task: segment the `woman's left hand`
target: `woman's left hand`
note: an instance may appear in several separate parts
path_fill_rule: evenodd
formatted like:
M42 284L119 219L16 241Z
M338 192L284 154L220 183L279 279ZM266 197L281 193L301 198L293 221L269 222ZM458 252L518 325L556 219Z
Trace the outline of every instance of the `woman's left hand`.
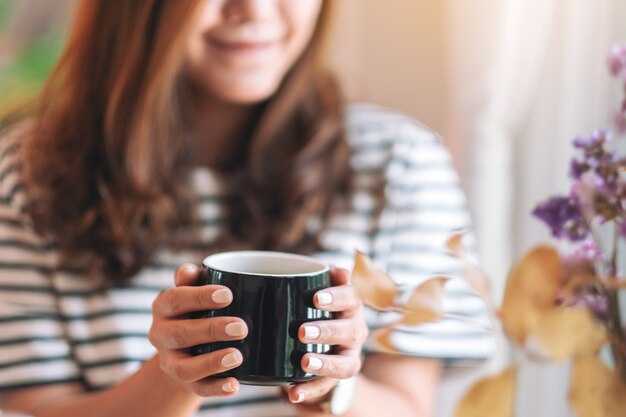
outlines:
M359 373L361 366L361 350L368 334L368 330L363 314L363 304L357 292L356 288L350 285L350 275L348 271L343 269L332 268L330 272L331 287L318 291L313 298L316 308L333 313L333 319L307 323L301 326L298 332L299 340L308 344L326 344L334 346L331 354L306 353L301 360L302 369L321 378L291 387L288 392L289 400L293 403L312 403L319 402L337 383L338 379L347 379Z

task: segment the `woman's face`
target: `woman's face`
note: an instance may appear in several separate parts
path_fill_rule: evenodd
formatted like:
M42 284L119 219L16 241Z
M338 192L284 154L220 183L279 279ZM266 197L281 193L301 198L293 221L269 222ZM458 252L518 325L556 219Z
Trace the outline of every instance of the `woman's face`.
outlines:
M254 104L269 98L277 89L283 78L306 46L313 33L323 0L204 0L197 21L185 45L183 71L190 80L214 98L233 104Z

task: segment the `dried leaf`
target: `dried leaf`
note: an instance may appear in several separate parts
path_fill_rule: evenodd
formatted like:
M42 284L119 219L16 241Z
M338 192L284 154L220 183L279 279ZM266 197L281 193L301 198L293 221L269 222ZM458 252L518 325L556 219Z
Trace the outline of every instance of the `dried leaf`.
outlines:
M568 396L571 405L578 417L607 417L626 416L626 385L615 372L610 369L595 356L585 356L574 359Z
M388 310L395 308L395 299L398 292L398 288L391 278L383 271L375 267L369 257L356 250L355 255L354 267L352 273L352 282L358 291L365 304L377 310Z
M562 273L562 263L558 252L553 248L546 246L537 246L529 251L514 267L509 277L505 291L500 315L505 332L513 339L523 345L527 335L535 326L544 312L555 307L555 301Z
M449 250L457 256L462 257L466 254L463 248L462 240L465 233L463 232L459 232L452 235L447 241L446 245Z
M527 345L532 344L537 346L533 351L538 349L543 352L547 358L556 361L562 361L575 356L596 354L603 345L607 343L608 339L606 331L595 321L587 310L568 308L559 308L543 313L527 339Z
M465 395L456 410L455 417L513 417L514 409L514 396L517 371L517 367L509 367L502 373L479 380Z
M464 267L463 277L475 293L488 303L491 304L491 289L490 282L486 274L477 266L474 263L463 247L462 240L464 233L460 232L452 235L448 240L446 244L447 248L455 255L463 261Z
M370 337L372 337L378 348L388 352L389 353L399 353L399 351L394 345L391 341L391 335L393 330L388 327L387 328L383 328L376 330L372 333Z
M406 304L403 318L401 323L409 325L413 325L440 320L444 314L443 298L444 294L444 285L450 279L447 277L435 277L426 281L417 287Z
M564 264L564 275L565 281L561 290L562 297L566 300L570 298L575 298L587 288L596 284L600 283L600 279L595 272L592 263L588 261L564 262Z
M626 279L614 277L612 277L605 280L604 283L607 288L613 289L615 290L626 289Z

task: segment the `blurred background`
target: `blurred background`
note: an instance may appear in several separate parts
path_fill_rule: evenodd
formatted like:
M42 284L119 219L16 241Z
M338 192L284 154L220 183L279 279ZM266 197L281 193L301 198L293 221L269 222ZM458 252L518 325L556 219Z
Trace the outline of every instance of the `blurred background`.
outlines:
M384 2L377 0L325 0L340 2L335 35L328 52L329 62L340 78L349 99L373 102L405 112L441 133L453 155L468 197L476 228L482 265L492 278L497 302L502 295L507 273L513 261L532 245L550 239L546 228L530 216L529 212L538 201L568 188L567 171L572 152L570 142L576 135L587 135L600 127L608 127L623 94L619 82L608 75L606 58L613 43L626 42L626 0L397 0ZM0 114L36 93L58 56L74 0L0 0ZM477 374L501 367L514 354L503 339L496 359L483 369L448 369L444 380L438 416L450 416L459 396ZM530 376L520 383L518 390L544 404L526 413L537 417L567 415L566 405L550 393L558 385L543 378Z

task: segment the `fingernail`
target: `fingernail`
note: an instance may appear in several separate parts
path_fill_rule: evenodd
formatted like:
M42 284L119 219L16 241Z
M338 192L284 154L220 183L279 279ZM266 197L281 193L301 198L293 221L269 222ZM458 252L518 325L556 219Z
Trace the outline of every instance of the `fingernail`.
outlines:
M305 397L305 394L303 392L299 392L297 397L295 401L293 402L298 403L299 403L303 401Z
M246 331L243 324L239 322L232 322L234 323L230 323L225 326L225 330L226 334L230 336L237 337L244 336Z
M332 303L333 299L332 294L327 292L318 292L317 295L318 305L329 305Z
M214 302L219 303L226 303L231 301L232 300L232 296L230 290L223 288L225 289L220 289L213 292L211 297Z
M320 330L318 327L314 326L304 326L304 338L307 339L317 339L320 335Z
M310 356L308 359L307 369L311 370L316 371L322 368L323 364L321 360L319 358Z
M236 353L229 353L223 357L221 361L221 365L224 367L231 367L239 364L240 362L240 358L238 354Z
M231 382L227 382L222 385L222 390L225 392L233 392L236 390Z

